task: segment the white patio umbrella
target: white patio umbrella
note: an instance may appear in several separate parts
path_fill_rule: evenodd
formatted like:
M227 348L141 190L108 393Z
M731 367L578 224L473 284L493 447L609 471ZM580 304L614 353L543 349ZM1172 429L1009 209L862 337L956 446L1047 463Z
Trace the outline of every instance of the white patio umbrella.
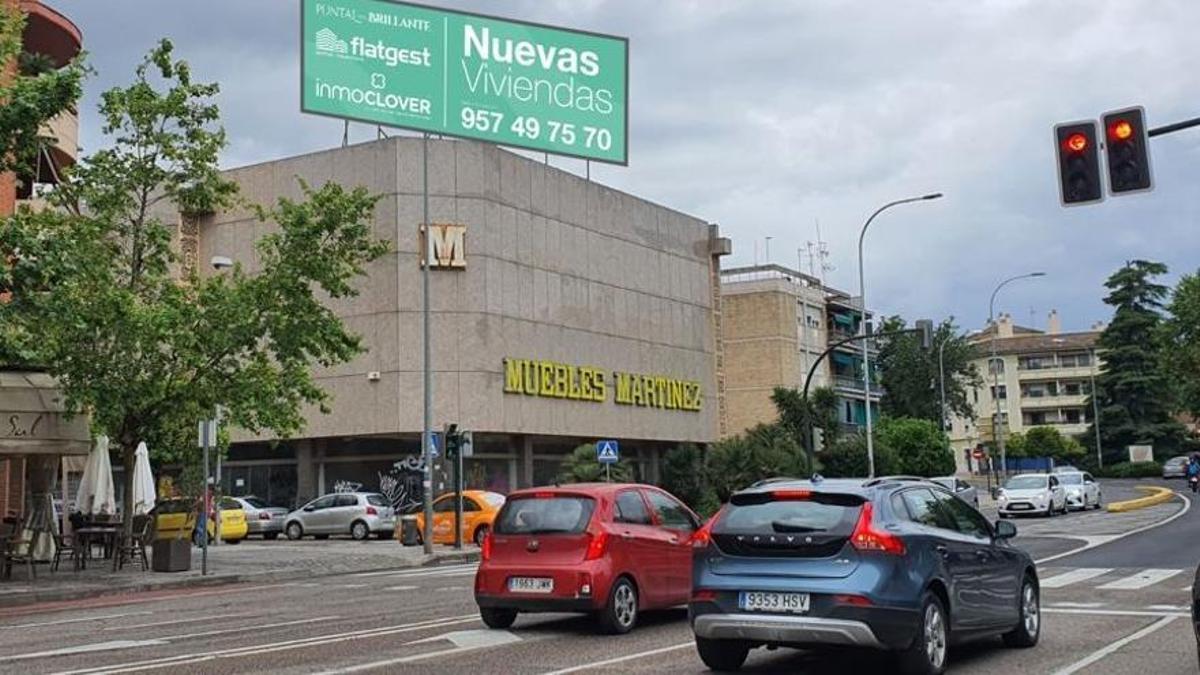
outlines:
M116 512L115 495L109 447L109 440L107 436L99 436L89 454L80 483L75 505L81 513L89 515L110 515Z
M156 498L156 489L148 456L148 449L145 442L140 442L135 451L135 464L133 472L132 499L132 515L146 515L155 506Z

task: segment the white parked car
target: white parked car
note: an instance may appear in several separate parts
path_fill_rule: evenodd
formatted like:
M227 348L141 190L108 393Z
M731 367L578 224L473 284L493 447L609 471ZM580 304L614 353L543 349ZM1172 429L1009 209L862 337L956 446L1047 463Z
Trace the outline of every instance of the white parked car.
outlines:
M1091 508L1100 509L1102 501L1100 486L1090 474L1081 471L1055 474L1064 487L1066 493L1068 508L1083 510Z
M1029 514L1038 514L1049 516L1068 511L1066 491L1056 474L1025 474L1011 477L999 491L997 498L998 513L1001 518L1006 518L1012 515Z

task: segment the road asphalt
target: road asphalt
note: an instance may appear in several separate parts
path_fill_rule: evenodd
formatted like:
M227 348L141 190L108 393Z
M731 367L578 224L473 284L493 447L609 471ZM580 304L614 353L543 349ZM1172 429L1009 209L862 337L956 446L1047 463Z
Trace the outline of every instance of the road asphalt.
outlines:
M566 615L523 615L511 630L487 630L479 620L472 597L473 563L426 569L407 569L205 589L190 589L0 610L0 673L107 673L132 672L211 673L269 672L274 673L567 673L704 673L683 610L648 614L632 634L616 637L598 636L589 618ZM1018 521L1018 544L1038 559L1043 588L1044 629L1040 646L1027 650L1005 649L997 639L953 649L951 673L1139 674L1172 675L1197 671L1196 645L1188 616L1192 577L1200 552L1188 554L1189 543L1200 537L1200 509L1190 509L1190 493L1170 504L1128 514L1092 512ZM815 654L785 649L753 651L745 672L794 672L809 673L890 672L890 661L877 655ZM1109 485L1111 501L1132 484Z

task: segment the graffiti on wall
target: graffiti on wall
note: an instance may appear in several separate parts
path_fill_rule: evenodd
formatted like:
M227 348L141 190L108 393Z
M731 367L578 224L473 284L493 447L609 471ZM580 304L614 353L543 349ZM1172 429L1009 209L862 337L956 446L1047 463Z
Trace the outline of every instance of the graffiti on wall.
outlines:
M333 484L333 492L339 494L354 493L360 491L362 487L361 483L345 480L339 480Z
M410 513L419 509L422 505L422 484L425 464L422 458L416 455L411 455L402 460L395 462L387 472L378 472L379 491L391 502L397 513Z

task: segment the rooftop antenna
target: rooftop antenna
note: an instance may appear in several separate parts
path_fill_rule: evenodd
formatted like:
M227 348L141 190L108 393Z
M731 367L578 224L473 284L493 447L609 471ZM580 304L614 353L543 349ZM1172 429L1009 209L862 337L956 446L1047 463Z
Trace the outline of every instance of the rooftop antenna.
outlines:
M806 244L809 263L809 275L814 278L819 278L822 286L826 287L826 273L834 270L835 266L828 262L830 255L827 243L822 238L818 219L814 219L816 230L816 241L808 240Z

